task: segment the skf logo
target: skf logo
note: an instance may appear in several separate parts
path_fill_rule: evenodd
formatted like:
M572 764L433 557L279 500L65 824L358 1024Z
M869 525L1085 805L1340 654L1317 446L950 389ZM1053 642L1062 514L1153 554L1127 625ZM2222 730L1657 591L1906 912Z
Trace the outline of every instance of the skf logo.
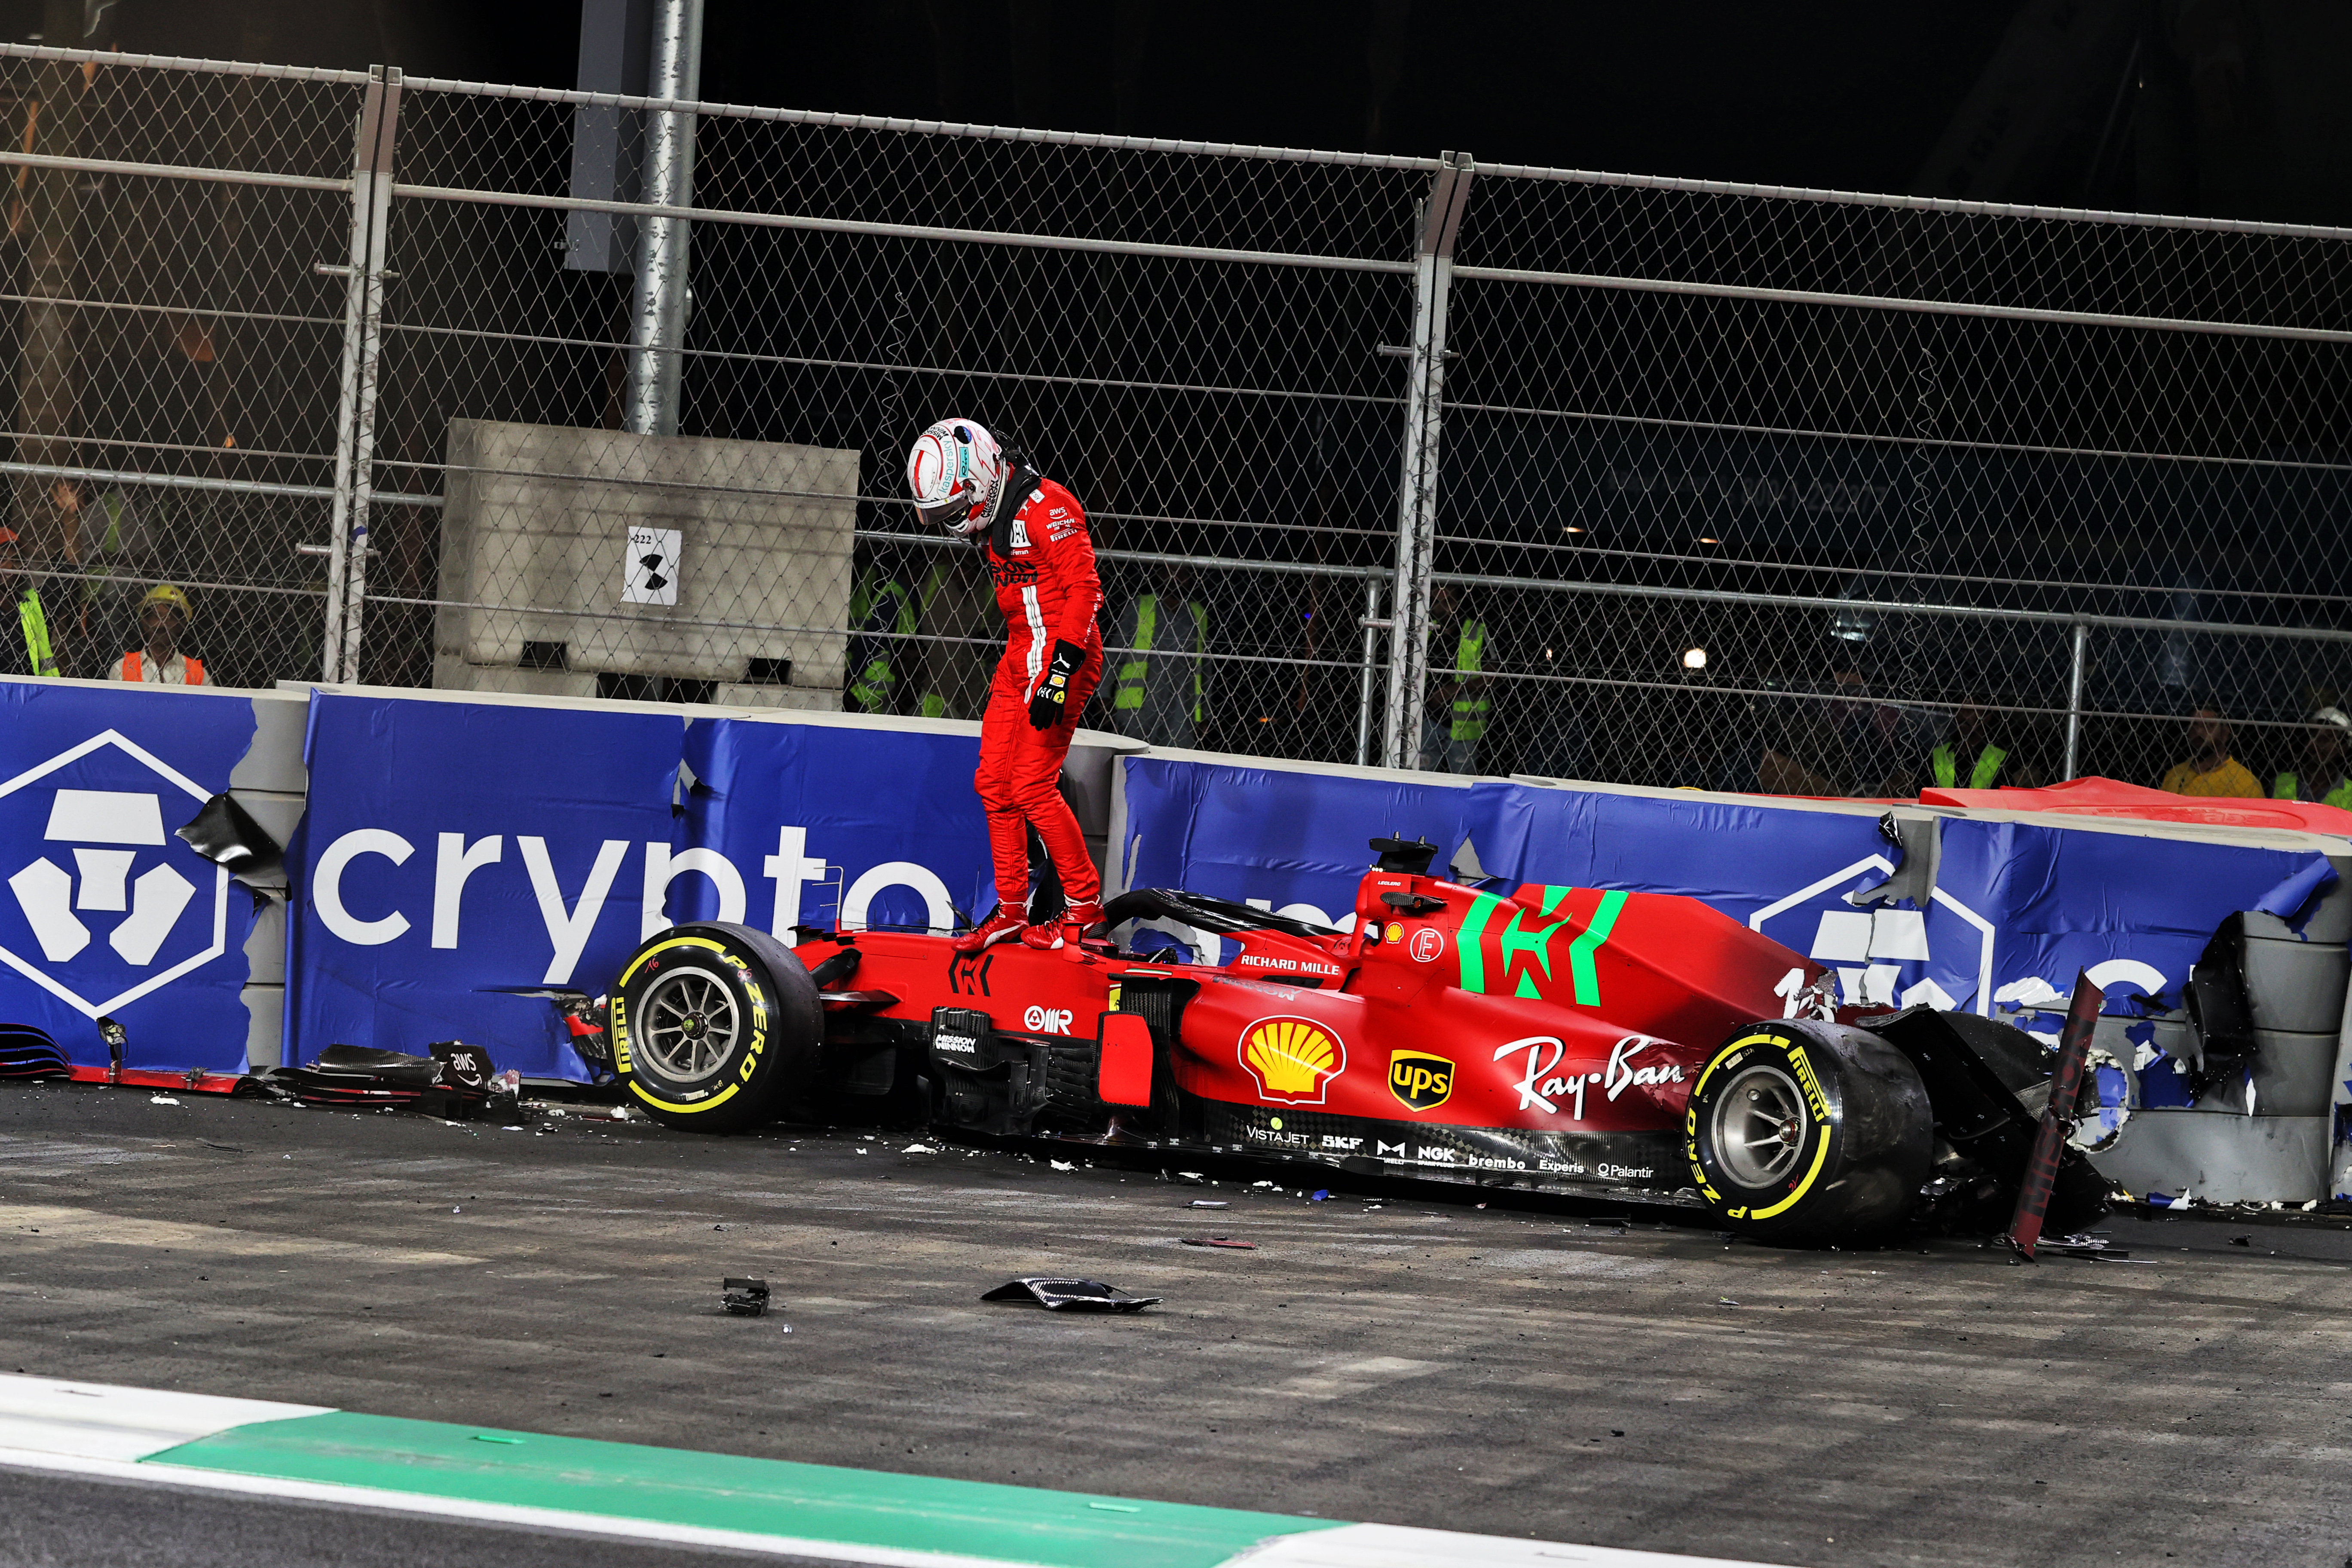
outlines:
M1262 1099L1294 1104L1324 1104L1329 1081L1345 1069L1344 1046L1322 1026L1308 1020L1292 1017L1276 1017L1260 1020L1245 1027L1239 1045L1239 1060L1256 1081Z
M163 985L226 952L227 870L206 864L167 834L165 823L190 818L210 795L196 784L110 729L0 785L0 833L37 833L37 848L5 878L30 943L0 922L0 960L93 1019ZM78 781L140 787L39 787L61 771Z
M1395 1098L1415 1113L1434 1109L1449 1100L1454 1079L1455 1064L1447 1058L1423 1053L1400 1050L1391 1053L1388 1085Z

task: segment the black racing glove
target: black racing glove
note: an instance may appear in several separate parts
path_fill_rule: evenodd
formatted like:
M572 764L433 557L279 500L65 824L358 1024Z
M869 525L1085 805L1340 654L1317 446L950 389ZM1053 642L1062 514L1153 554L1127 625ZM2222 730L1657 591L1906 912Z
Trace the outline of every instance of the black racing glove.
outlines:
M1035 730L1046 731L1060 723L1066 714L1069 685L1084 660L1086 649L1064 639L1056 642L1050 667L1035 689L1028 708L1029 721Z

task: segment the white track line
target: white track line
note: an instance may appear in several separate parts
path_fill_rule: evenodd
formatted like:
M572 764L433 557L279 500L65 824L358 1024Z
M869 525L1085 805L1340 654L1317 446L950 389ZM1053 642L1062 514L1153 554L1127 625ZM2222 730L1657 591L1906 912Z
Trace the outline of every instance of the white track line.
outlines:
M877 1547L201 1468L146 1458L240 1426L332 1413L331 1408L0 1373L0 1466L299 1501L318 1502L648 1542L711 1546L877 1568L1024 1568L1018 1560ZM1361 1523L1268 1538L1227 1561L1251 1568L1551 1568L1569 1563L1592 1568L1766 1568L1754 1563Z
M62 1472L151 1484L521 1526L526 1528L679 1544L704 1545L877 1568L1037 1568L1013 1559L987 1558L866 1546L440 1497L376 1489L206 1470L156 1462L131 1462L22 1449L0 1448L0 1468Z

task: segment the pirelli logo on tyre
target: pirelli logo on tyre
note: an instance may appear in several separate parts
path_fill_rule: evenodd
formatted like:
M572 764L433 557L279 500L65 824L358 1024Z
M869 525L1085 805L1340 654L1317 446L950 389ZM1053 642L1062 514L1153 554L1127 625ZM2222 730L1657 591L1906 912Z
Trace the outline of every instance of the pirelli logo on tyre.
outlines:
M1417 1112L1436 1109L1450 1098L1457 1068L1451 1059L1427 1053L1400 1050L1391 1053L1388 1079L1389 1090L1409 1110Z

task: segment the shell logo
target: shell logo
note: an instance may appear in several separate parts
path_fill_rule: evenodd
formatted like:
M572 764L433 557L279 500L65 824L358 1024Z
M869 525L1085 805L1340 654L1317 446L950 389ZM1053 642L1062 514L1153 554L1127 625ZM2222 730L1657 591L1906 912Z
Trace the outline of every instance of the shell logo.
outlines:
M1244 1029L1238 1052L1240 1062L1257 1082L1261 1099L1292 1104L1324 1104L1328 1083L1345 1068L1345 1048L1341 1042L1319 1024L1296 1017L1271 1017L1255 1022Z

